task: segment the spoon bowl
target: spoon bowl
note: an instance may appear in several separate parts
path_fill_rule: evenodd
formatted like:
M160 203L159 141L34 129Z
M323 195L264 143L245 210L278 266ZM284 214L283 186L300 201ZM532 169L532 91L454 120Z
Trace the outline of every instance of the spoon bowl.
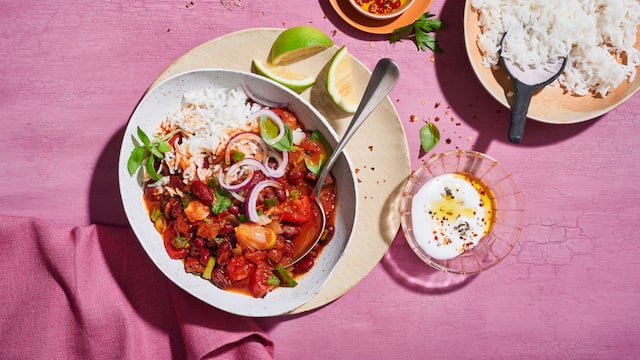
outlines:
M542 66L532 68L528 67L523 69L512 61L504 56L503 52L507 39L507 34L505 33L501 42L500 59L501 63L513 81L514 89L514 94L513 101L511 105L511 114L509 134L509 141L513 143L520 143L522 138L529 106L533 95L535 91L550 84L557 79L564 70L568 58L567 56L557 59L549 59L548 63Z
M308 237L315 240L306 244L303 251L299 251L291 262L287 267L294 265L308 254L322 238L326 228L326 214L321 201L321 192L326 178L341 153L348 142L359 128L380 103L389 93L399 79L399 69L397 64L393 60L386 58L382 58L376 65L364 93L363 97L346 130L343 136L324 165L318 177L316 185L313 192L315 201L313 203L321 219L321 226L318 233L315 237Z

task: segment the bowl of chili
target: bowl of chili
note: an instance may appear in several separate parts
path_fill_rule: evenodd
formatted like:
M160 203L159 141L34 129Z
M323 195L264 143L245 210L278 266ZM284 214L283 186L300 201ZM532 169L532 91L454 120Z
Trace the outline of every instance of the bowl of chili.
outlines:
M125 130L119 160L119 182L122 201L129 223L146 253L165 276L189 293L212 306L238 315L258 317L286 314L307 302L320 290L341 258L355 227L358 200L355 173L347 153L336 162L321 194L329 220L324 239L307 257L289 268L288 263L309 234L315 234L319 216L310 204L315 177L339 137L319 112L298 94L264 77L240 71L217 69L199 69L172 76L148 91L136 108Z

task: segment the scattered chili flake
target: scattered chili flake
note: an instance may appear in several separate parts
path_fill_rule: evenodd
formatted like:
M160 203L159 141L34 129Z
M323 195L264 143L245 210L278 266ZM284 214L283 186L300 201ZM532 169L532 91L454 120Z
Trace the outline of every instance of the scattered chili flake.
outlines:
M449 138L445 139L446 144L449 144L453 141Z
M430 57L430 61L433 62L435 62L435 58L432 54Z
M412 123L417 121L417 116L416 116L412 114L413 115L410 115L409 120L411 123L412 121Z
M375 171L375 167L371 167L371 170L374 171Z
M436 101L434 108L438 108L441 104L441 102L440 101Z
M439 117L435 117L434 120L436 122L437 122L441 119Z
M355 168L354 171L357 175L360 171L360 169L359 168Z
M335 29L331 31L332 36L335 37L337 33L337 29L336 31Z
M371 145L368 147L369 151L373 151L373 146Z

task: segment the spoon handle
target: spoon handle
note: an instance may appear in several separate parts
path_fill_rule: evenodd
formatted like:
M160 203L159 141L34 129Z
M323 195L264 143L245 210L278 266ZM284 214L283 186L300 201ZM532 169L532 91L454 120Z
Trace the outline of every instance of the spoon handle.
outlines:
M362 99L351 121L342 138L332 153L329 159L323 168L318 180L318 184L322 184L330 170L347 143L357 130L378 105L388 94L398 81L399 77L399 69L396 63L392 60L387 58L382 58L376 65L366 88ZM322 186L316 186L316 196L318 196Z
M528 110L531 100L535 88L529 85L526 85L521 82L514 79L514 99L511 108L511 116L509 132L509 141L513 143L519 143L521 142L524 131Z

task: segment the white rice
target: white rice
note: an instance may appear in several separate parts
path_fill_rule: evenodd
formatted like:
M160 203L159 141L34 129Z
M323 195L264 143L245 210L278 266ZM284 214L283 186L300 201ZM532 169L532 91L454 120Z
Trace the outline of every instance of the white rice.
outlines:
M248 103L248 98L242 89L209 88L202 91L197 91L184 94L181 107L178 111L168 116L161 125L162 133L168 133L179 128L183 134L181 143L175 147L175 151L165 153L165 162L169 165L169 173L181 173L185 183L189 183L196 179L207 179L214 175L215 168L202 166L206 158L212 163L213 157L221 152L230 137L239 132L253 130L257 125L257 120L250 116L261 108L260 105Z
M525 1L519 0L472 0L471 4L479 14L478 23L481 29L477 42L479 48L483 55L483 65L488 68L498 66L500 43L504 33L508 31L509 41L503 52L505 57L524 69L528 67L539 67L548 61L569 54L569 59L565 70L558 80L563 87L574 94L583 96L591 93L604 97L611 91L615 90L623 81L632 81L636 73L636 68L640 63L640 51L635 48L637 27L640 23L640 0L564 0L560 1L538 0Z

